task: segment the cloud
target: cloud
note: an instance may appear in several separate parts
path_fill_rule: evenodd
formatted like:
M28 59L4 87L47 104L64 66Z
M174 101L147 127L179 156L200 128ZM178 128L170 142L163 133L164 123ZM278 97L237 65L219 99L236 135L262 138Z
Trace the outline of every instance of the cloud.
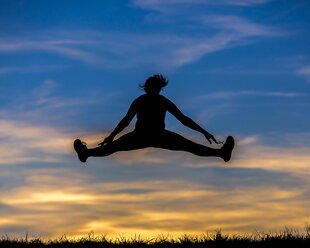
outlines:
M231 15L221 15L211 16L213 15L202 18L206 24L209 24L220 29L232 31L237 33L241 35L242 36L274 36L282 34L282 32L280 33L277 29L263 25L258 24L251 22L250 21L240 17Z
M232 5L247 6L249 6L263 4L273 1L271 0L244 0L246 1L242 0L225 0L222 2L228 4Z
M116 94L103 94L99 91L76 97L62 97L57 94L59 83L50 79L46 79L39 86L35 88L28 94L23 94L19 97L15 97L13 101L8 103L7 107L1 110L0 131L0 165L13 164L23 164L33 162L58 162L66 160L65 156L69 155L75 158L76 156L72 146L73 140L79 137L88 141L91 145L96 146L103 137L108 135L104 133L100 133L95 136L90 132L79 130L78 126L70 120L72 115L80 114L82 107L94 104L100 104L101 108L107 102ZM70 124L63 124L64 116L66 117L65 122Z
M18 164L30 162L53 162L66 161L68 155L76 158L72 145L73 140L78 137L87 142L90 147L95 147L107 133L94 134L88 131L84 131L73 128L63 126L59 123L52 125L51 121L35 121L38 119L46 120L51 113L50 108L61 108L68 107L69 111L82 103L73 99L54 98L53 93L57 88L57 82L49 79L44 81L41 86L33 90L33 96L32 94L26 102L23 98L22 104L27 106L15 108L4 112L0 121L0 136L2 140L0 147L0 164ZM290 148L273 147L264 145L257 145L257 148L251 148L250 150L242 150L252 155L246 159L238 158L236 167L245 168L260 168L260 163L270 164L270 160L276 163L279 169L274 166L269 170L282 170L292 173L290 163L295 159L298 173L303 170L307 171L305 162L308 158L305 152L307 145L304 141L300 140L299 144L304 144L304 146L298 146L298 149ZM203 164L198 158L193 155L150 148L128 153L124 152L117 153L111 157L114 163L118 163L130 166L136 164L156 164L175 163L182 165L197 167L220 165L225 165L221 160L211 159L204 160ZM304 93L288 92L235 91L237 92L216 92L202 97L214 99L248 96L293 97L305 97ZM240 141L240 145L246 149L248 145L267 138L251 135L250 137L246 137L244 141ZM218 105L213 111L219 112L224 112L226 108L231 108L231 105ZM260 157L269 159L259 161L255 158L255 149L261 153ZM212 116L211 110L207 109L202 115L200 119L205 119L205 116ZM37 106L39 111L35 113L36 119L30 114L34 111L32 106ZM303 134L291 137L289 140L298 140L298 137L308 137ZM288 159L281 160L281 154L288 154ZM204 142L194 137L189 138L199 143ZM92 158L90 164L97 160ZM267 165L261 168L268 170ZM279 138L283 141L283 135ZM104 97L105 101L109 98ZM91 100L88 104L92 104ZM298 159L299 156L303 160Z
M43 50L50 52L54 52L67 57L85 62L92 64L104 64L105 61L99 56L98 56L93 53L87 52L80 49L64 47L56 46L45 46L47 47L43 47Z
M247 137L246 137L238 141L238 145L241 146L245 146L249 145L256 144L259 142L260 138L258 135L252 135Z
M236 136L236 147L234 151L233 158L230 163L232 168L243 168L258 169L267 171L284 172L296 175L310 175L310 171L309 166L310 156L307 151L309 150L309 144L303 142L304 137L308 137L308 134L303 133L301 134L293 134L286 136L279 137L279 134L272 138L271 142L285 143L293 138L298 145L290 147L273 146L264 144L266 137L258 135L252 135L241 139ZM189 153L160 150L153 148L129 152L131 153L125 152L118 153L112 156L114 160L122 164L128 165L148 163L149 164L165 164L167 163L176 164L187 167L194 167L198 168L219 166L221 167L227 165L221 159L213 158L198 157ZM191 137L190 139L200 143L202 142ZM219 148L220 146L213 146L213 148Z
M70 155L75 156L72 146L73 140L78 137L87 142L90 147L95 147L103 137L107 136L107 134L93 134L63 127L58 125L54 126L43 124L35 124L31 121L14 119L0 119L0 134L2 141L0 145L0 164L14 164L30 162L48 162L65 161L65 155ZM275 171L286 171L292 173L309 173L307 168L309 159L307 152L307 143L300 141L299 143L304 145L297 148L285 148L256 144L260 140L266 139L264 138L252 135L237 143L239 147L236 151L236 155L235 159L232 163L238 168L256 168ZM141 164L145 163L150 164L156 164L175 163L192 167L214 166L214 164L225 164L220 160L211 160L201 163L201 160L193 155L150 148L139 150L132 152L122 152L114 154L111 158L114 162L126 165ZM302 93L282 92L239 91L241 92L218 92L207 95L206 98L220 99L227 98L245 96L297 97L305 96ZM35 93L38 98L33 101L40 105L44 104L48 101L50 93L57 84L51 80L46 80L41 88L36 89ZM199 143L202 142L194 137L189 137ZM242 157L241 154L248 154L248 157ZM300 135L296 137L294 136L294 140L297 140ZM90 163L96 160L90 158ZM207 113L209 117L212 113Z
M84 39L83 41L73 40L60 40L56 39L38 40L32 40L30 41L26 39L24 40L19 38L15 39L4 39L0 40L0 52L5 53L12 53L28 51L42 51L54 53L62 55L67 57L73 59L93 64L99 63L102 59L94 53L90 53L74 47L80 45L90 45L88 41ZM68 47L70 45L73 47Z
M222 68L224 67L221 68L205 70L204 71L205 74L228 75L277 75L290 74L291 72L287 71L289 70L277 69L254 69L250 68L230 67Z
M158 66L176 68L199 58L207 53L223 49L232 39L220 35L212 38L196 39L186 35L182 36L175 34L132 34L104 32L77 31L77 33L71 32L66 35L72 36L72 39L77 39L81 42L64 43L57 40L47 40L28 42L20 42L21 38L14 40L0 42L0 52L10 53L14 52L33 51L42 51L56 53L71 59L82 61L97 66L109 68L128 68L137 66L145 63ZM8 68L2 72L13 70ZM55 36L63 34L57 33ZM88 37L86 41L84 37ZM85 50L93 50L91 52ZM156 49L156 54L153 53Z
M209 181L197 182L189 178L166 180L146 180L102 182L95 181L93 177L66 169L38 169L27 171L24 184L0 193L2 205L6 206L6 209L1 211L0 231L10 226L11 232L7 234L24 235L20 228L27 227L30 235L38 235L42 237L53 237L65 234L69 236L81 236L92 231L96 234L106 234L114 237L118 234L132 235L134 233L146 236L156 236L160 233L168 233L172 235L181 235L185 233L196 234L211 232L219 228L224 232L247 233L252 230L278 231L286 226L302 229L309 213L309 198L303 197L309 187L308 180L302 180L302 187L290 187L285 184L281 186L261 181L259 185L251 186L245 184L231 187L214 185ZM273 176L289 179L289 175L275 175Z
M203 39L193 44L193 42L188 42L188 45L181 48L175 50L173 54L177 55L178 58L174 61L178 62L177 66L182 66L182 65L196 61L207 54L241 45L247 43L249 38L254 37L274 37L285 34L283 32L271 27L256 24L242 18L235 16L222 16L218 15L216 16L209 16L207 17L203 16L199 17L199 16L194 17L194 20L200 20L203 24L205 28L209 26L214 28L218 30L218 33L209 38Z
M24 122L11 121L7 120L0 120L0 134L2 141L0 145L0 164L9 164L22 163L34 161L51 162L59 161L59 159L56 155L62 155L71 152L71 148L72 138L57 128L30 125Z
M308 96L304 93L288 92L274 92L254 91L249 91L243 90L245 91L229 91L217 92L202 96L202 98L219 99L226 99L236 97L257 96L261 96L280 97L286 97L291 98Z
M45 80L41 85L33 90L31 95L22 98L21 101L14 104L10 104L10 107L2 111L2 118L0 121L0 135L1 139L0 148L0 164L19 164L33 162L56 162L63 161L63 155L73 154L72 142L78 135L76 128L67 128L60 125L52 124L49 116L56 108L56 114L52 116L57 119L57 116L70 113L71 109L81 105L97 103L102 101L90 99L83 100L77 99L57 97L53 94L58 85L54 80ZM57 109L63 110L59 113Z
M241 168L258 168L266 170L275 171L284 171L289 172L293 174L305 175L310 176L309 161L310 157L307 153L307 150L309 150L309 147L299 148L283 148L263 146L256 146L258 147L247 148L243 148L242 151L243 155L236 157L236 160L232 162L233 167L235 165Z
M286 33L284 31L272 26L264 25L255 23L247 19L234 15L218 15L202 13L194 9L190 11L182 9L174 9L174 5L179 1L173 1L169 3L169 9L173 9L175 13L159 13L155 19L169 19L178 24L182 25L182 32L176 32L168 29L163 29L159 32L115 32L108 30L70 30L72 31L64 30L43 31L39 33L28 34L23 37L18 37L2 38L0 41L0 52L3 53L37 52L41 51L49 53L57 54L70 59L84 62L91 65L111 69L126 69L142 66L149 66L164 71L173 70L198 60L207 54L241 45L247 44L253 41L253 38L268 37L277 37ZM13 69L8 68L2 72L7 72ZM151 2L149 4L157 4L157 1ZM227 1L232 3L238 1Z
M66 159L65 155L76 157L72 144L74 139L78 137L84 141L86 141L89 147L96 147L99 142L102 141L102 137L108 136L108 133L92 134L81 131L73 131L65 127L43 125L28 123L26 121L8 120L0 120L0 136L2 141L0 144L0 164L20 164L32 162L64 162ZM137 163L164 163L168 161L165 157L161 157L160 152L152 150L145 149L134 152L135 154L118 153L113 156L113 160L125 165L131 165Z
M90 90L86 92L80 92L73 97L67 96L63 96L62 87L61 83L50 79L46 79L40 84L25 94L25 92L17 89L14 93L14 98L10 99L5 106L3 106L0 110L3 120L27 122L30 125L34 123L37 125L46 125L51 126L52 123L56 126L63 125L62 121L71 121L73 116L83 114L83 107L88 108L92 105L99 104L102 106L110 101L110 99L115 97L119 94L114 92L108 93L98 90L94 91Z
M254 38L265 37L277 37L286 35L285 31L275 27L256 23L250 20L234 14L219 15L212 13L209 9L210 5L219 5L222 9L224 5L237 5L242 7L270 2L263 0L244 1L234 0L212 1L204 1L198 0L194 1L184 0L173 0L169 1L155 0L144 1L136 0L134 5L144 9L160 11L157 13L151 13L146 16L147 20L153 24L157 22L173 23L176 27L179 23L182 27L182 30L187 30L190 37L200 37L200 39L190 39L181 47L176 46L172 54L171 58L176 57L173 61L172 65L179 67L198 60L206 54L246 44L253 41ZM204 37L203 33L208 35L208 37Z
M72 133L64 128L53 128L1 120L0 125L0 135L3 141L0 150L1 163L13 163L39 161L43 163L45 168L35 169L20 165L18 170L1 166L1 175L12 181L0 194L1 213L0 230L9 234L24 235L25 231L44 237L55 237L65 233L69 236L80 236L92 231L98 234L106 234L114 236L120 233L128 235L135 233L147 236L155 236L159 233L169 233L175 235L187 233L198 234L220 228L225 232L248 232L252 230L277 231L286 226L302 229L308 217L309 193L309 147L282 147L263 145L264 138L258 135L254 135L238 140L232 162L227 164L218 159L200 158L186 153L148 149L128 153L122 152L105 159L105 163L99 162L100 158L93 158L87 162L88 167L68 167L71 160L63 155L68 154L76 158L72 150ZM94 145L98 136L88 134L82 138ZM46 162L57 162L63 166L52 169ZM119 174L124 174L124 178L118 178ZM309 135L299 134L302 138ZM297 139L297 134L291 134Z
M16 66L4 67L0 68L0 76L1 74L18 73L27 73L52 71L55 70L62 69L67 66L57 66L51 65L53 66Z
M207 0L158 0L133 0L133 4L141 8L157 10L163 10L165 7L173 5L175 6L178 5L207 5L205 6L212 5L222 5L243 6L250 6L262 4L272 1L270 0L219 0L217 1Z
M302 54L304 55L299 55L284 57L276 58L274 62L281 63L283 68L285 68L286 72L289 72L296 76L297 74L297 76L305 78L309 83L310 81L310 73L309 56ZM285 73L285 71L281 72L284 73Z
M300 76L304 76L310 83L310 66L306 65L308 66L303 66L300 68L296 70L295 71L296 74Z
M68 97L64 97L58 96L57 91L58 83L50 79L45 79L42 84L32 90L30 99L24 98L22 99L23 101L22 105L24 105L32 108L39 107L44 110L48 109L67 108L85 105L97 104L103 102L102 97L97 97L90 92L90 96L84 97L81 100L81 97L72 98ZM106 94L105 101L106 101L111 97ZM98 92L94 94L100 94Z
M88 142L92 146L96 146L102 138L100 137L105 137L109 134L104 133L93 135L89 134L83 135L83 131L73 131L72 128L68 128L57 126L33 124L25 121L2 119L0 122L0 135L1 139L0 148L0 164L20 164L32 162L59 162L67 160L63 155L69 155L73 157L77 157L73 149L73 141L78 137Z
M310 156L307 151L309 150L309 144L302 141L310 135L306 133L302 133L300 134L292 134L287 136L278 134L278 135L272 138L269 142L283 144L292 139L294 139L298 145L289 147L283 147L274 145L272 146L264 143L267 138L259 135L254 135L239 139L236 136L236 146L230 164L232 168L243 168L258 169L267 171L284 172L294 175L302 176L303 175L310 176L310 171L309 166ZM185 166L200 168L213 166L215 165L220 166L225 165L221 160L213 161L205 161L205 159L193 159L190 161L186 161Z

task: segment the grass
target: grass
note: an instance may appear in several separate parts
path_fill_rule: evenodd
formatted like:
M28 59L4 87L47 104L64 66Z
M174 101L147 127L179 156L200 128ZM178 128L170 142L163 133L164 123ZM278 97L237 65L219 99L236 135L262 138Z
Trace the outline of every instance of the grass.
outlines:
M196 236L194 235L184 235L178 238L174 238L168 235L162 235L151 239L143 238L138 235L132 237L118 236L119 237L109 239L104 236L96 236L91 233L86 237L77 239L71 238L67 238L64 234L63 236L53 240L44 241L39 238L33 238L29 239L28 237L16 239L4 235L0 240L0 247L8 248L13 247L56 248L57 247L65 248L69 247L78 248L86 248L90 247L99 248L119 248L123 247L130 248L166 248L193 247L198 248L202 247L207 248L220 248L224 247L231 248L273 248L280 247L284 248L288 247L297 248L310 247L310 229L306 229L306 234L301 234L291 229L286 228L285 231L278 233L255 233L248 235L232 235L234 236L224 235L219 231L213 234L208 234Z

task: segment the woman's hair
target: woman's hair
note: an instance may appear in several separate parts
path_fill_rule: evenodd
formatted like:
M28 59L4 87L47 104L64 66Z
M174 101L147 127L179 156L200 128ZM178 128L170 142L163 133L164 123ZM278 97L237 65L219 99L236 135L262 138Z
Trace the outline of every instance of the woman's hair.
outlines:
M168 82L165 77L164 78L162 74L155 74L147 79L144 84L139 84L139 88L142 90L146 91L147 93L150 92L155 91L159 91L168 84Z

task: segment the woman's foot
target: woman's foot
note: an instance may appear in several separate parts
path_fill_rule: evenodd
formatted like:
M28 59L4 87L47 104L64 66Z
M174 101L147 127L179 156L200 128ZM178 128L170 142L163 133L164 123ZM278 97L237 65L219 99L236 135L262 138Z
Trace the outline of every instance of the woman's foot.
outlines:
M88 157L87 153L88 149L87 149L86 145L83 144L80 139L76 139L74 142L74 148L78 155L79 160L84 163L85 163Z
M235 144L234 139L232 136L228 136L225 143L221 149L221 154L222 154L221 156L225 162L228 162L230 160L232 152L233 149Z

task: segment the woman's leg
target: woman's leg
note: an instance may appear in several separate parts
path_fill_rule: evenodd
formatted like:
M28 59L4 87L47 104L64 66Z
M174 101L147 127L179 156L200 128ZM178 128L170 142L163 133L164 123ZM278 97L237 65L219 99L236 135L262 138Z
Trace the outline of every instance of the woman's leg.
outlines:
M88 149L88 156L92 156L96 157L107 156L119 151L126 151L145 148L148 146L146 141L141 134L138 133L133 131L122 136L118 139L106 145L99 146L99 147L91 149Z
M222 157L222 153L221 149L215 149L202 145L201 145L189 140L178 134L167 130L164 130L160 135L158 139L156 140L155 147L161 148L178 151L186 151L194 154L200 156L213 156Z

